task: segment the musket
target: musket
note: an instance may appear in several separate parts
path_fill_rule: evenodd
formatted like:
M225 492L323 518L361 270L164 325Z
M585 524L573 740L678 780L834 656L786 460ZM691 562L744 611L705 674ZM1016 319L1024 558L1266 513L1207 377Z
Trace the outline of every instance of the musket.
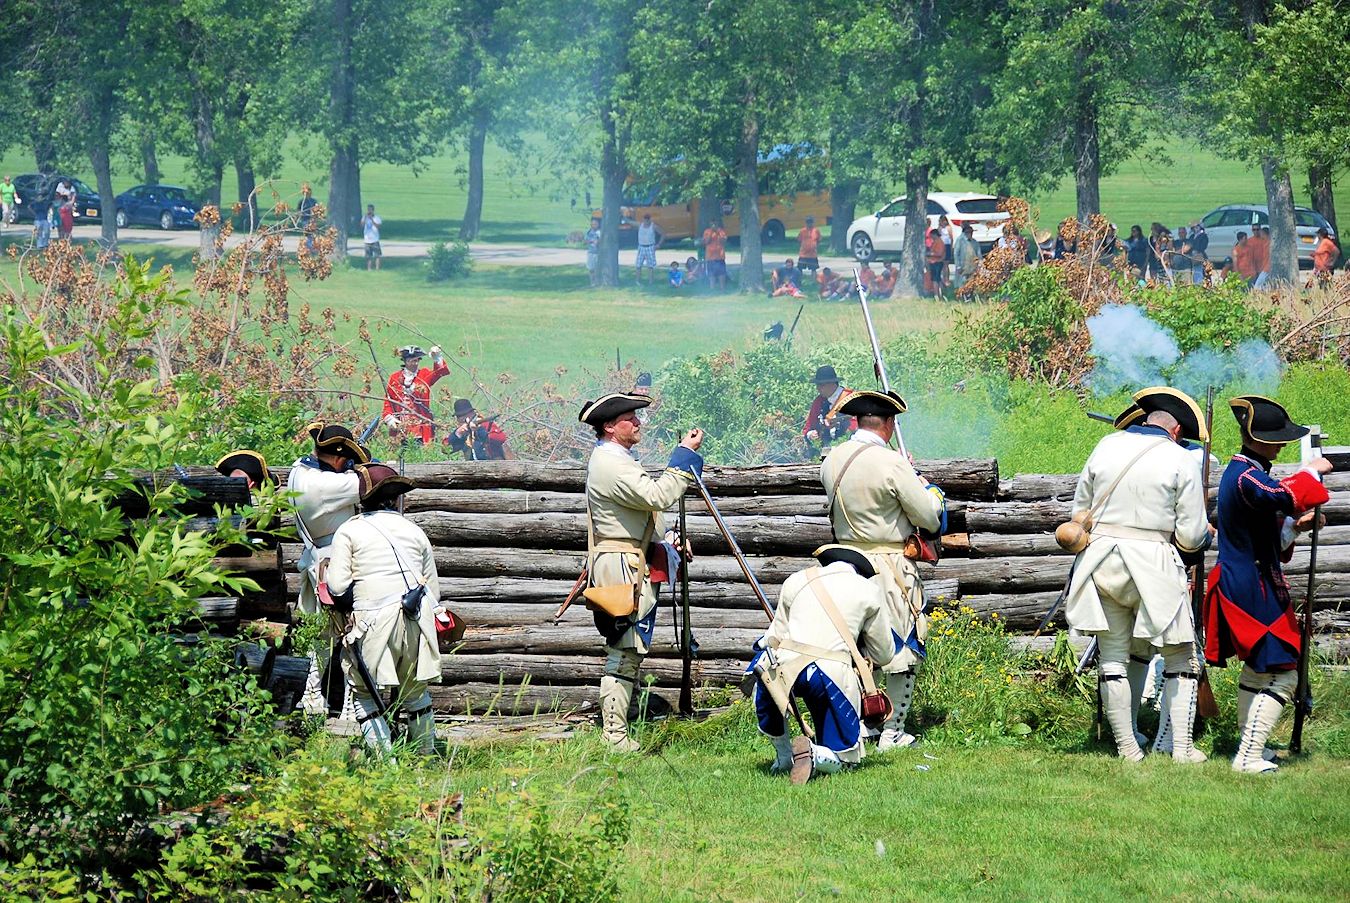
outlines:
M1045 615L1032 635L1033 639L1039 636L1050 625L1068 597L1077 563L1077 555L1075 557L1064 584L1059 594Z
M1094 636L1081 656L1075 669L1075 676L1084 674L1094 666L1099 653L1099 639ZM1101 740L1104 718L1103 701L1101 693L1101 680L1100 675L1095 684L1095 699L1094 726L1097 740Z
M1085 414L1090 419L1114 425L1116 419L1111 416L1089 411Z
M376 415L362 433L359 438L360 444L367 444L382 420L382 409ZM387 392L387 387L376 355L372 344L367 340L367 344L370 351L377 375L381 379L381 384L386 386L386 394Z
M1316 568L1320 529L1321 505L1314 507L1310 544L1309 563L1301 629L1301 644L1297 666L1297 680L1295 694L1294 718L1289 748L1292 753L1301 753L1303 728L1313 702L1310 689L1309 671L1310 653L1312 645L1312 611L1316 582ZM1321 446L1320 428L1314 426L1309 435L1309 442L1305 449L1305 459Z
M583 566L578 577L569 593L554 615L553 624L558 624L565 613L571 605L584 586L589 576L589 571L588 566Z
M1192 613L1195 637L1194 647L1199 669L1197 693L1197 713L1200 718L1218 718L1219 711L1208 676L1204 658L1205 650L1203 611L1207 579L1204 556L1203 552L1194 568L1192 586ZM1201 489L1207 523L1208 500L1208 485L1210 474L1210 458L1212 438L1214 389L1211 385L1207 389L1205 419L1206 439L1203 445L1203 457L1201 471Z
M685 495L681 494L679 501L679 535L681 544L685 547L682 551L679 568L682 616L681 646L682 664L678 711L681 716L690 717L694 714L692 698L692 660L693 656L689 592L687 524Z
M732 553L761 607L771 622L774 616L774 610L768 599L763 588L751 570L743 552L731 533L717 507L713 501L700 474L691 471L700 494L719 531ZM803 734L814 739L814 731L808 728L798 708L794 697L790 696L792 714Z
M801 316L805 306L803 303L799 308L784 341L784 346L789 347Z
M330 608L328 613L333 632L333 642L337 647L337 654L330 655L330 668L336 667L340 669L340 664L333 660L345 653L353 665L362 684L373 701L376 711L376 717L386 717L387 709L384 699L370 673L359 648L346 642L344 638L346 630L339 630L343 625L338 614Z
M855 283L857 289L874 360L874 370L876 377L882 388L883 392L890 392L890 382L886 371L878 338L870 312L867 299L867 293L860 280L859 271L854 267ZM901 454L908 456L907 450L898 423L895 430L895 435Z

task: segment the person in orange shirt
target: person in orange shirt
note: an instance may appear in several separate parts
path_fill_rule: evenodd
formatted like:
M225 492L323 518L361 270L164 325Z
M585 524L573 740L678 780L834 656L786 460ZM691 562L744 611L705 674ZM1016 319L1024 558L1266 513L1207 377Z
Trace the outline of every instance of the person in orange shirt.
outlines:
M382 418L393 437L420 440L424 445L431 444L434 434L434 421L430 407L431 386L450 371L439 346L430 348L434 368L419 368L419 363L426 353L418 346L405 346L398 351L404 366L389 376Z
M1330 238L1328 230L1320 227L1317 233L1319 241L1312 255L1314 267L1314 277L1324 281L1330 279L1335 264L1340 255L1340 249L1336 242Z
M941 238L940 230L932 227L929 231L925 244L925 259L927 266L927 282L931 283L931 288L934 298L942 298L946 279L946 247Z
M1254 243L1248 239L1247 233L1239 231L1236 236L1236 241L1233 251L1232 260L1234 269L1248 285L1252 284L1260 271L1256 268Z
M1258 289L1262 288L1269 277L1270 259L1270 239L1268 227L1255 226L1249 243L1253 245L1252 256L1252 265L1257 274L1253 282L1253 287Z
M725 289L727 281L726 253L725 248L727 233L723 228L719 219L714 219L704 231L702 237L702 243L705 250L706 272L711 283L720 289Z
M876 274L872 271L870 263L865 263L858 269L857 280L861 285L862 289L870 294L874 289L876 282Z
M890 298L894 290L898 278L898 274L892 262L888 261L883 266L882 272L876 277L872 291L873 297L880 299Z
M802 271L810 271L814 275L819 268L818 247L821 240L821 232L815 225L815 216L808 215L805 219L805 226L799 231L798 236L799 247L797 265Z

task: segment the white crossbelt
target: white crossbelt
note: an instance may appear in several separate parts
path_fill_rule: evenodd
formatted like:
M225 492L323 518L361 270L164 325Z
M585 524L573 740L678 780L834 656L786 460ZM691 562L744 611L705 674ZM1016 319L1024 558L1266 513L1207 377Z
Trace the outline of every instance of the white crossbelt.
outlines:
M1164 531L1143 529L1130 526L1098 523L1093 525L1091 529L1092 537L1106 537L1118 539L1136 540L1153 542L1168 543L1172 542L1172 533Z

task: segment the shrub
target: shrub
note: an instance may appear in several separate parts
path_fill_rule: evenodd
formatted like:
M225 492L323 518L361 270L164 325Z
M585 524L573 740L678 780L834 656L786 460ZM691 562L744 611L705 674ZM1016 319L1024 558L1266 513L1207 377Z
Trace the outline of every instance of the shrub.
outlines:
M1057 385L1077 384L1090 367L1084 306L1065 288L1061 268L1039 266L1018 268L1001 289L996 303L985 313L961 320L958 327L972 336L974 350L994 366L1002 366L1013 378L1042 379Z
M437 282L445 281L468 274L473 266L469 245L461 240L448 244L443 241L436 242L428 250L428 277L430 281Z
M1169 331L1183 354L1201 348L1226 348L1250 340L1267 341L1276 310L1262 309L1252 303L1249 289L1243 281L1233 277L1214 287L1183 285L1172 287L1158 285L1135 288L1129 296L1129 300L1144 307L1149 318Z

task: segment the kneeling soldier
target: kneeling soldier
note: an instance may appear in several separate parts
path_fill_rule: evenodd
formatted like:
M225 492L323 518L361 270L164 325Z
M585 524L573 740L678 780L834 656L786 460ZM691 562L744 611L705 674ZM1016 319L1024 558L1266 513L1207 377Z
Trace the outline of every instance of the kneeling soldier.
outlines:
M907 410L904 401L896 393L856 391L840 409L840 413L857 417L858 428L851 438L831 451L821 466L820 476L827 493L828 509L836 541L863 551L872 564L886 593L895 655L885 667L886 687L894 711L881 732L877 751L912 745L916 738L904 730L918 665L923 657L927 626L922 583L914 559L918 557L918 529L941 532L945 518L945 499L940 489L918 476L908 458L887 446L896 431L895 416Z
M325 579L336 608L347 613L348 629L343 639L342 662L367 745L386 752L392 740L379 695L384 688L398 687L397 702L408 714L410 738L422 752L434 752L434 722L427 682L440 677L440 656L434 618L439 604L438 576L430 542L420 527L393 511L399 497L414 485L384 464L357 465L362 513L343 524L335 533Z
M617 750L635 752L639 746L628 734L628 707L638 681L638 673L652 641L657 601L648 564L666 565L666 561L651 562L649 547L666 535L661 512L677 501L691 484L693 472L701 474L703 459L697 452L704 434L697 427L685 435L671 456L666 472L654 480L630 453L641 439L642 424L636 412L652 403L650 398L616 392L584 405L578 419L592 427L598 440L589 460L586 482L589 586L585 593L598 630L606 640L607 661L601 684L601 708L604 739Z
M1291 422L1283 406L1262 396L1242 396L1229 401L1242 433L1242 448L1225 470L1218 489L1219 561L1210 575L1206 607L1206 660L1221 667L1231 655L1245 662L1238 683L1238 724L1241 742L1231 767L1238 772L1268 773L1278 767L1264 746L1286 702L1294 696L1302 637L1281 563L1291 557L1295 534L1312 528L1313 509L1330 498L1319 477L1333 469L1327 458L1319 457L1289 477L1278 481L1269 474L1272 462L1286 443L1300 439L1309 429Z
M819 564L791 575L784 584L774 617L766 634L757 643L748 671L757 677L752 694L761 731L770 737L776 751L773 772L791 771L792 784L804 783L814 773L835 773L846 764L857 764L863 756L862 707L864 685L875 694L871 679L872 665L884 666L893 658L893 647L885 593L869 558L857 550L836 544L818 548L814 554ZM803 735L789 741L786 714L794 696L806 704L815 728L816 744Z
M1137 393L1134 400L1144 412L1143 420L1099 440L1078 481L1073 508L1075 521L1086 519L1091 542L1077 555L1065 613L1070 627L1099 639L1099 686L1105 715L1121 758L1138 762L1144 755L1134 728L1139 697L1130 684L1130 654L1153 646L1162 648L1166 680L1164 694L1172 727L1172 757L1178 762L1202 762L1205 757L1191 745L1199 672L1194 657L1194 632L1186 573L1179 552L1200 552L1210 543L1204 492L1193 454L1177 443L1181 439L1205 440L1204 417L1191 397L1164 386Z

